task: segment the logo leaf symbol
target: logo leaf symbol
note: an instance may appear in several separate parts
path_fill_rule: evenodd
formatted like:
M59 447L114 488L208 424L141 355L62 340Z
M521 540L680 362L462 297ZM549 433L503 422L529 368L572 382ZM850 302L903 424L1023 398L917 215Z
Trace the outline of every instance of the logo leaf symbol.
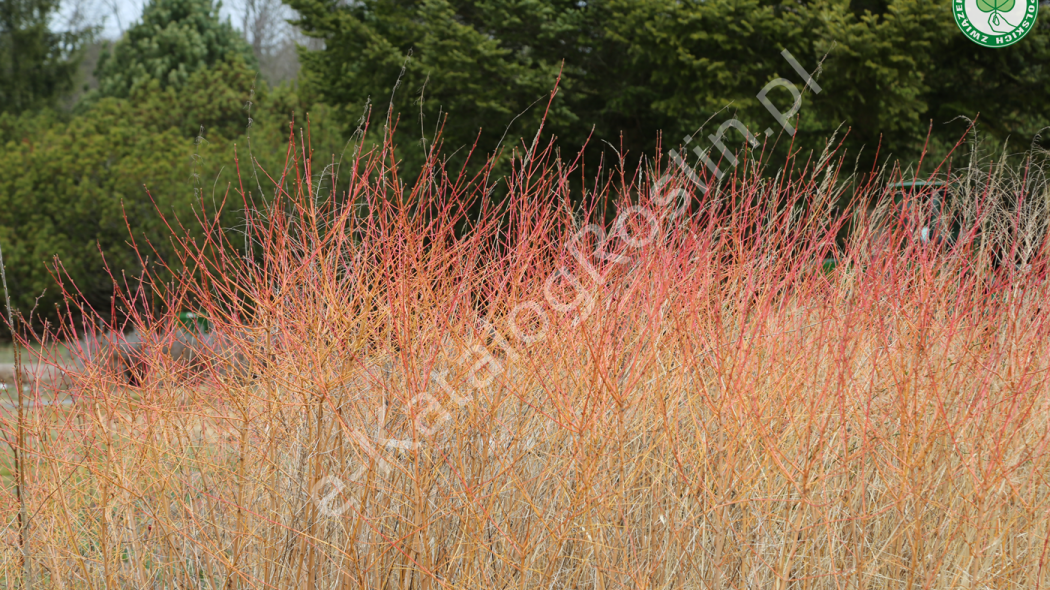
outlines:
M979 10L986 13L993 12L1008 12L1015 6L1015 0L977 0L976 4Z

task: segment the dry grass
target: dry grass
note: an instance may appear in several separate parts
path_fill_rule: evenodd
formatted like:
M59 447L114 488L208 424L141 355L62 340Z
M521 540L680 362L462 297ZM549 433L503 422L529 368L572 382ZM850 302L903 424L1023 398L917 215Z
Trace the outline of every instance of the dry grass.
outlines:
M197 373L155 354L140 386L129 388L90 362L77 376L75 407L27 411L25 459L31 587L78 588L1039 588L1049 581L1048 329L1045 176L1034 168L1015 178L955 170L964 235L953 249L940 250L917 239L907 220L881 232L895 211L848 211L859 228L830 276L819 269L841 222L829 213L838 196L838 168L824 159L798 179L761 180L746 167L685 217L642 197L658 224L654 239L636 248L620 232L593 253L597 231L577 240L590 211L568 213L570 166L555 162L548 150L520 163L503 216L488 208L465 238L453 234L465 204L480 198L479 183L442 176L438 165L407 186L388 166L389 152L360 158L346 199L314 194L308 160L293 158L284 174L300 179L266 205L247 228L256 255L239 256L215 227L205 240L183 244L184 261L200 272L168 292L172 302L196 301L251 368L234 375L217 359ZM7 587L18 586L22 570L16 525L5 528L1 570ZM650 194L651 178L625 178L594 190L618 198ZM158 352L171 319L135 317ZM15 523L19 504L5 487L0 512L4 523ZM627 224L636 238L651 228L640 213ZM995 264L1006 245L1025 266ZM127 292L124 307L141 310L145 292ZM552 273L561 266L577 283Z

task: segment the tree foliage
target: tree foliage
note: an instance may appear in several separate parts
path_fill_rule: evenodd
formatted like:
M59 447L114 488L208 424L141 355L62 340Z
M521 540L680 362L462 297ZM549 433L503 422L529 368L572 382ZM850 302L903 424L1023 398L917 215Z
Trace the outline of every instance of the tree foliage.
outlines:
M255 59L249 46L228 21L224 22L219 19L219 7L210 0L152 0L144 9L141 21L130 28L122 39L115 44L112 51L103 55L99 63L97 73L99 81L98 95L123 98L131 95L136 88L154 81L163 89L172 88L178 90L185 87L194 73L224 63L232 63L239 59L254 67Z
M107 98L89 112L70 121L45 127L18 142L9 142L0 156L0 235L8 265L8 277L15 305L24 311L32 310L40 297L41 310L47 315L60 298L49 268L56 256L87 299L102 309L112 292L112 283L104 265L100 251L105 253L111 269L129 272L132 279L142 267L128 246L130 227L135 238L165 247L164 227L143 187L151 188L150 194L161 212L188 217L191 200L184 191L192 174L193 142L173 130L156 133L127 122L134 117L130 103Z
M57 100L72 90L84 43L90 39L92 30L56 32L49 29L49 21L59 7L59 0L0 0L0 112L17 114L27 110L35 110L55 105Z
M231 232L244 225L244 205L234 163L236 149L247 199L264 203L274 192L266 174L278 178L284 163L290 119L297 116L302 123L307 109L289 85L271 89L257 79L257 71L241 50L248 46L229 37L214 44L215 34L193 32L208 27L228 33L206 1L193 4L194 15L176 18L179 8L191 5L184 0L156 0L144 18L153 28L138 24L115 49L114 58L104 66L103 89L119 97L96 92L71 118L49 108L20 115L0 114L0 236L14 305L25 315L35 308L35 322L54 318L62 295L55 278L71 279L89 306L108 314L113 284L111 277L133 283L147 267L178 263L171 259L170 228L192 234L199 230L198 217L202 210L214 211L225 199L224 218ZM174 45L199 49L200 60L169 69L146 53L131 62L135 48L158 48L177 36L198 41ZM328 123L324 107L310 109L314 145L325 164L343 146L338 130ZM139 34L152 29L158 38L152 40ZM204 50L212 46L230 51Z
M326 41L324 49L300 56L320 98L338 108L348 129L354 126L368 103L383 117L389 102L400 117L401 145L429 143L443 122L446 153L478 145L484 152L535 133L558 74L562 77L544 129L557 136L563 152L572 152L590 138L590 145L630 160L653 154L661 131L666 147L734 116L758 136L767 128L781 129L755 95L770 81L783 76L801 88L802 80L779 53L788 48L810 72L823 64L819 80L824 92L805 98L795 145L820 150L832 132L848 130L847 145L871 165L876 148L895 157L913 158L922 148L932 120L935 149L944 151L966 132L968 119L980 114L986 130L1001 141L1012 134L1028 137L1050 120L1050 104L1043 100L1050 80L1050 22L1045 14L1025 41L996 51L975 46L957 30L948 0L446 0L288 0L300 12L303 31ZM787 90L772 89L768 98L786 112L793 101Z

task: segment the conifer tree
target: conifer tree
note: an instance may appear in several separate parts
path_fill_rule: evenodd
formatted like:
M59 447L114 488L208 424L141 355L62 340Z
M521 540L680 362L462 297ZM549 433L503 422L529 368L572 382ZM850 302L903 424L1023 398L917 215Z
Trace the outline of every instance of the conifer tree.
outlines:
M56 32L49 29L49 21L59 7L58 0L0 0L0 113L16 114L53 105L72 90L83 47L93 34L91 30Z
M560 74L559 90L543 131L558 137L562 153L572 153L586 142L613 158L624 156L628 164L654 154L661 132L665 151L704 126L703 138L729 118L739 119L756 135L781 130L756 95L767 83L783 77L802 87L798 74L780 55L786 48L811 72L822 62L821 93L805 95L796 137L782 138L774 151L782 156L789 145L820 151L830 134L846 132L846 146L863 168L875 164L874 155L910 160L922 149L932 121L934 155L943 155L966 131L969 120L980 114L982 129L1001 141L1012 135L1027 143L1050 119L1050 16L1045 9L1028 37L1008 48L986 49L971 43L956 27L948 0L537 0L286 0L300 15L303 32L326 41L323 50L306 52L300 57L312 92L341 111L348 128L353 128L368 103L374 105L373 125L385 119L388 103L399 120L400 146L430 141L444 118L445 153L477 146L484 154L509 143L530 142L546 109L548 94ZM793 100L786 90L775 89L767 96L787 111ZM733 132L730 150L744 146L743 137Z
M137 88L155 79L161 89L173 88L179 91L194 73L223 63L239 60L253 67L256 62L250 47L228 21L220 21L218 5L209 0L152 0L144 9L141 21L129 29L121 40L116 43L110 52L104 53L97 68L97 76L99 80L98 96L127 97Z

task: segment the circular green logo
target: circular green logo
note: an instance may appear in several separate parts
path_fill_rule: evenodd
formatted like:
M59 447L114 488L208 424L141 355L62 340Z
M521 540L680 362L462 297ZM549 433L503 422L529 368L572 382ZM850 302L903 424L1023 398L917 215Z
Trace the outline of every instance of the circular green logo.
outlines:
M953 12L957 23L962 32L972 40L982 46L993 48L1008 46L1020 40L1033 28L1038 12L1038 0L952 0Z

